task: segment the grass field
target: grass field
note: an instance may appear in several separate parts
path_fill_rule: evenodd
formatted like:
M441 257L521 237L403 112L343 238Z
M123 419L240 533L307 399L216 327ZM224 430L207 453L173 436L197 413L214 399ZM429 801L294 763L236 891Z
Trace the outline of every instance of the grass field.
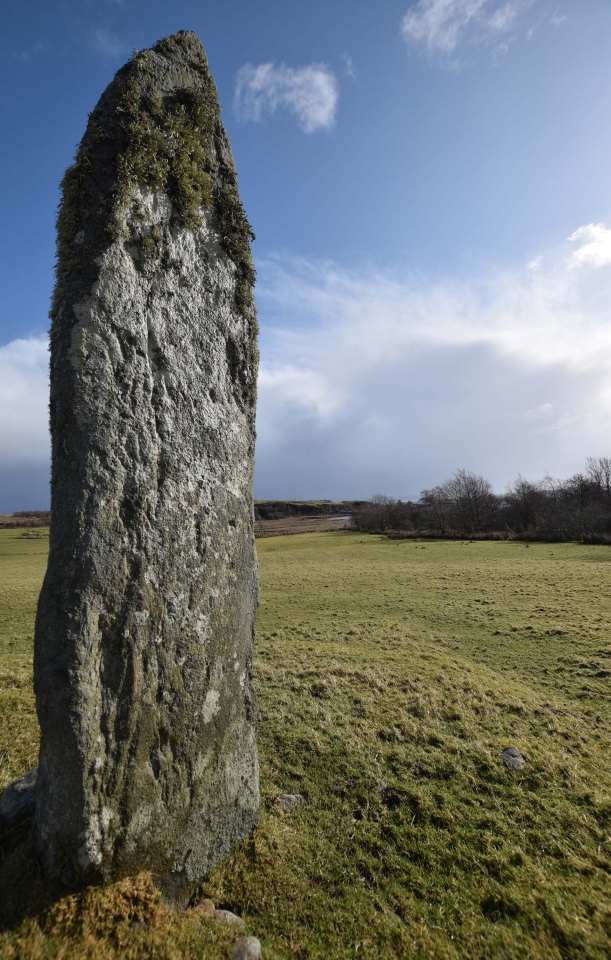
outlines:
M541 958L608 958L611 948L611 589L611 549L604 547L563 544L413 542L340 532L265 539L257 542L262 586L256 667L259 700L262 815L257 831L208 876L201 893L242 915L263 944L263 958ZM2 864L0 882L4 920L0 949L2 958L222 958L235 935L190 910L176 916L163 910L147 875L47 905L42 897L26 839ZM31 652L35 599L45 567L46 540L20 540L18 530L0 531L1 787L35 763L37 734L31 692ZM516 745L528 760L522 772L506 771L499 756L506 745ZM287 814L274 801L279 793L302 793L304 804Z

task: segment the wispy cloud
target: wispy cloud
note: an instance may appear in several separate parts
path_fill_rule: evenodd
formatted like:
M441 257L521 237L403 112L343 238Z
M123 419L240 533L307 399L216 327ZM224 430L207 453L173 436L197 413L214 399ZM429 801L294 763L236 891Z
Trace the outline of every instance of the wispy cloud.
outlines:
M531 260L527 262L527 269L532 272L536 272L540 270L543 262L543 255L538 255Z
M559 27L567 21L567 16L559 11L560 10L555 10L550 19L550 23L555 26Z
M106 28L93 28L90 33L90 39L91 45L96 52L106 57L114 59L128 55L131 52L129 46L114 33Z
M489 477L499 489L519 471L534 476L569 473L579 468L586 456L606 453L611 405L610 377L609 278L606 269L567 270L576 252L570 248L576 242L583 251L590 239L587 231L572 241L541 254L537 271L520 268L490 270L486 275L458 281L424 282L374 270L347 271L332 263L276 259L259 264L258 300L263 332L259 397L256 490L258 496L366 496L377 488L401 496L442 480L461 462Z
M533 0L420 0L409 8L402 21L403 35L408 43L424 46L429 53L452 57L460 47L478 45L492 46L496 52L505 52L512 39L522 13L533 4Z
M22 63L27 65L31 63L37 55L39 55L45 48L47 44L43 41L38 41L28 48L17 52L12 53L14 58Z
M301 129L308 134L323 129L329 130L334 126L339 96L335 73L325 64L313 63L301 68L294 68L269 62L258 66L246 63L237 74L234 106L236 114L240 119L259 122L281 110L286 110L294 114Z
M357 76L357 70L354 63L353 59L348 53L344 53L341 58L343 62L345 75L351 79L356 80Z
M553 415L554 409L553 405L550 403L543 403L536 407L528 410L524 413L524 418L528 420L543 420L547 419Z

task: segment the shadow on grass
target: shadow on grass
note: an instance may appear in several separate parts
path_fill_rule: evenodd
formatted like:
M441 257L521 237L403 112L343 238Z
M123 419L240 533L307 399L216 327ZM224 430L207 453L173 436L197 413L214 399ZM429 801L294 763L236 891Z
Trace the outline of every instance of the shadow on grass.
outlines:
M28 818L4 833L0 837L0 932L6 931L19 925L24 919L37 916L50 907L62 895L53 893L43 882L39 869L31 838L32 818Z

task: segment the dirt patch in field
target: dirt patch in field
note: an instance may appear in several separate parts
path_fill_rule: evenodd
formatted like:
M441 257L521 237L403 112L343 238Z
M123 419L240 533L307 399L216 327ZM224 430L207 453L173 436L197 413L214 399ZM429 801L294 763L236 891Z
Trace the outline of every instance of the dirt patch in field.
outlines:
M352 522L350 518L342 517L336 518L325 516L303 516L299 517L290 517L273 520L255 520L255 535L256 539L263 538L308 533L326 532L352 528Z

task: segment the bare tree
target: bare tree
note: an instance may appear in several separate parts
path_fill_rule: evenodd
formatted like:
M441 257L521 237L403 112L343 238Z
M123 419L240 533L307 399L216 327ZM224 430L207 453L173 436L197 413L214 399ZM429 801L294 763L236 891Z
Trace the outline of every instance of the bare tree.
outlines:
M490 528L496 512L497 502L490 483L485 478L470 471L460 469L455 472L452 478L444 483L443 488L452 504L453 519L462 529L477 532Z
M611 509L611 457L588 457L586 463L586 469L588 478L596 485L608 509Z
M391 510L395 503L394 499L384 494L378 493L372 495L371 501L365 504L354 513L354 523L357 528L366 532L384 532L391 527Z
M425 507L425 514L432 528L438 530L441 534L445 535L449 528L450 518L451 501L444 486L438 485L436 487L422 491L420 497L420 503Z
M519 474L508 486L504 497L496 497L488 480L470 471L459 469L445 483L422 491L418 503L405 503L383 494L377 493L355 513L355 524L358 529L374 532L409 530L437 531L443 536L462 533L481 534L506 527L512 532L546 540L571 540L584 539L588 542L610 543L611 537L611 457L589 457L584 471L562 480L547 475L541 481L531 482Z
M544 512L545 504L545 495L538 485L526 479L519 473L515 480L507 486L507 492L505 498L505 517L507 525L522 532L536 528L540 518Z

